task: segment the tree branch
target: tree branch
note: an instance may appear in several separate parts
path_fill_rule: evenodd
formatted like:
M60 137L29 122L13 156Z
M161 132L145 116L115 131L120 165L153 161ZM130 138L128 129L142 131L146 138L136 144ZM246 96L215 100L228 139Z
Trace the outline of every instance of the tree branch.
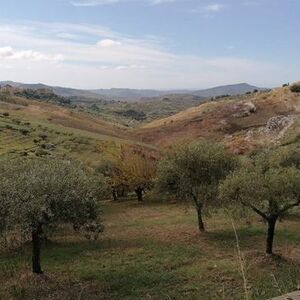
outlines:
M241 201L242 205L243 205L250 208L262 217L263 219L268 220L269 218L265 213L261 211L257 208L251 204L243 202L244 201Z
M279 212L280 214L285 212L292 208L300 205L300 200L296 202L295 203L284 206Z

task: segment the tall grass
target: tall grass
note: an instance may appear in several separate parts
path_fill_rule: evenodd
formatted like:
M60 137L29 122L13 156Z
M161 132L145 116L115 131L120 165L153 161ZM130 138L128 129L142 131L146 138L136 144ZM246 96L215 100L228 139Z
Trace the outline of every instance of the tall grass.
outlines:
M246 275L245 261L244 257L241 252L239 239L235 225L233 218L231 221L232 222L232 226L235 236L236 242L236 246L238 259L240 270L242 275L244 291L245 295L245 300L250 300L250 297L248 289L248 281Z

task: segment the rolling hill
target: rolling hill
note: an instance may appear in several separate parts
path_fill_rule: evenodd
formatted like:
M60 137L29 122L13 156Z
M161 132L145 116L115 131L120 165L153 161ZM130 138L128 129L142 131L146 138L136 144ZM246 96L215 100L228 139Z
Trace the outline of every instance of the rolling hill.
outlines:
M154 121L135 130L136 137L147 143L152 143L161 146L168 146L183 140L187 141L199 138L209 139L223 141L234 151L240 153L259 147L263 147L271 143L275 143L284 138L292 138L299 139L300 133L299 121L300 111L300 94L291 92L289 87L285 87L265 92L259 92L241 96L228 97L221 100L208 102L196 107L191 108L169 117Z
M104 158L117 156L123 148L132 151L143 151L149 153L157 153L157 148L152 145L148 145L135 139L128 128L117 123L108 122L87 113L77 111L72 108L43 100L30 99L4 93L0 91L0 158L7 155L11 155L14 157L21 155L30 156L45 156L66 157L80 160L90 166L95 165Z
M85 107L67 104L52 93L47 93L41 98L27 98L31 95L36 96L31 90L22 90L28 97L0 92L0 135L2 142L0 146L0 154L15 151L19 152L26 151L32 146L35 152L39 147L34 141L41 135L46 134L49 138L48 143L53 144L63 136L62 143L69 141L72 155L83 157L91 163L98 160L113 149L123 147L138 147L156 152L159 147L165 147L184 140L194 140L200 138L216 140L225 142L234 152L241 153L273 143L285 142L291 139L299 139L300 94L291 92L290 86L269 91L254 92L249 94L227 97L222 97L217 100L206 100L201 97L190 95L171 95L161 97L159 101L149 98L145 101L132 103L124 102L104 102L99 106L94 103L93 107ZM59 141L55 150L60 155L65 155L65 149L59 146ZM40 96L42 90L36 90L36 94ZM11 146L7 146L6 140L10 140ZM80 143L81 139L90 141ZM47 95L52 98L47 100ZM133 120L135 124L131 126ZM103 149L97 152L99 148Z
M256 90L266 90L255 86L247 84L248 83L239 83L241 84L228 85L220 86L202 90L192 92L194 96L195 95L207 98L211 97L215 97L223 95L229 95L231 96L244 94L250 92L252 92Z
M140 101L145 101L149 98L153 100L158 100L162 97L170 95L178 95L187 94L205 98L215 97L222 95L235 95L242 94L256 90L261 90L260 88L244 83L220 86L202 90L165 90L137 89L114 88L110 89L102 89L86 90L63 87L49 86L41 83L35 84L27 84L10 81L1 81L0 86L9 85L16 87L28 89L39 89L44 88L53 90L54 93L61 96L66 97L85 98L85 101L98 100L96 99L109 100L117 100L133 102Z

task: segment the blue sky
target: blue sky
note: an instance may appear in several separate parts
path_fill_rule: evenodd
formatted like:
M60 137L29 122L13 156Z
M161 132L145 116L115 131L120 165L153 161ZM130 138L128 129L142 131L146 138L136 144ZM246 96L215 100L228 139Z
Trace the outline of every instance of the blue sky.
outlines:
M48 84L86 88L103 88L118 87L167 89L202 88L218 85L245 82L262 86L276 86L286 82L299 80L300 62L299 58L300 42L298 36L300 25L300 0L130 0L0 0L0 80L10 80L26 82L43 82Z

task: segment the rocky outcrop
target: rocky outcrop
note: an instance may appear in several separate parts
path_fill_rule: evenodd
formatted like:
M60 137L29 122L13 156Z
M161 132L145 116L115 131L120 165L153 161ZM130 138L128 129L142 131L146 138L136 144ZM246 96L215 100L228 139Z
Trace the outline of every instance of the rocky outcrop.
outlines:
M277 116L275 116L269 119L266 125L266 126L265 130L268 132L279 131L291 125L294 121L294 117L290 115L289 116L279 115Z
M241 118L246 117L251 115L251 114L256 112L256 106L252 103L254 102L248 101L241 101L239 102L233 106L233 110L234 110L233 116L237 118Z

